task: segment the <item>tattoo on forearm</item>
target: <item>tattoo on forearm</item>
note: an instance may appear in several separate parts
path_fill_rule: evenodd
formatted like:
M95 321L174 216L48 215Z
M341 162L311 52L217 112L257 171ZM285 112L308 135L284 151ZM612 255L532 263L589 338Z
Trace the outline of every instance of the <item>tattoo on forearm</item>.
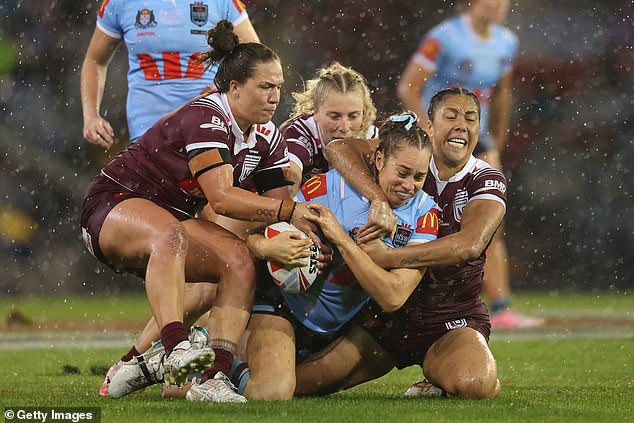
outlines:
M274 217L276 213L276 211L272 209L257 209L256 212L257 215L262 217L269 218Z
M411 265L417 265L423 263L423 260L419 258L404 258L406 259L402 259L400 263L402 267L408 266Z

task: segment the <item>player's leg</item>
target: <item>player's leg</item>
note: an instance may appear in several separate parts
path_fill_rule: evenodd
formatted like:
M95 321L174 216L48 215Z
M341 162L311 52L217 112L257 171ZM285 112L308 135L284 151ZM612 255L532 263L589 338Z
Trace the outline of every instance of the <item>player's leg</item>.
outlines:
M441 388L451 397L470 399L485 399L492 398L498 395L500 391L500 383L497 377L497 366L494 358L483 335L469 326L448 331L429 348L423 363L423 371L428 380L436 386Z
M183 296L185 280L185 267L189 244L188 235L183 224L166 210L147 200L139 198L130 198L116 205L108 214L103 222L99 236L99 246L102 253L114 268L133 269L145 269L146 290L151 309L161 332L161 339L167 357L165 361L169 383L181 384L191 372L203 369L210 365L213 360L213 351L207 348L193 351L188 339L188 330L183 323Z
M323 351L321 355L298 365L296 369L296 387L295 396L324 395L346 389L387 374L394 366L394 362L387 352L363 329L359 326L353 324L346 335L336 341Z
M246 346L246 355L250 371L250 376L244 388L245 396L250 399L267 400L288 400L292 398L296 383L295 368L296 349L294 329L288 320L278 315L254 313L249 323L249 336Z
M216 357L214 364L201 377L200 384L217 385L222 387L231 385L226 377L231 367L234 356L237 352L237 345L246 328L249 319L255 286L255 267L250 253L245 243L230 232L213 223L199 219L193 219L183 223L190 237L190 253L187 258L186 275L188 281L218 281L216 298L209 314L208 327L210 335L210 345L214 350ZM242 402L244 398L239 396L230 398L226 395L217 393L218 401ZM204 400L214 401L214 395L209 393ZM221 380L217 384L214 379Z

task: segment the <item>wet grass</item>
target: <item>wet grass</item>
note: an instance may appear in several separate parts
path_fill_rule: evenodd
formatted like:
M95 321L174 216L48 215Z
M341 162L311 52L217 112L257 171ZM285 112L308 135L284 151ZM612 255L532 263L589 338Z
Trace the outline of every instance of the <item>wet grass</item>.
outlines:
M458 401L442 399L424 400L404 400L400 395L412 382L421 378L419 369L412 367L399 372L395 371L381 379L332 396L271 403L252 401L244 405L227 405L192 403L182 400L161 400L160 387L156 386L119 400L98 397L96 393L102 379L101 373L122 351L115 349L38 349L18 351L0 351L0 404L4 406L77 407L101 407L103 422L130 422L219 421L226 418L233 422L294 422L298 421L317 422L411 422L431 421L436 422L470 421L477 422L611 422L632 421L634 398L634 343L632 339L598 340L577 338L564 340L520 340L492 342L492 348L498 360L503 392L498 399L486 401Z
M284 403L250 402L244 405L195 404L180 400L162 400L158 386L119 400L100 398L96 393L105 371L123 352L121 348L91 348L89 341L77 342L74 347L54 347L0 350L0 406L68 406L101 407L103 422L222 421L294 422L299 421L322 422L417 421L449 422L458 421L489 422L617 422L634 420L634 341L630 327L623 336L593 337L589 334L571 337L565 331L559 336L542 336L535 332L532 337L494 336L490 345L498 361L503 393L499 398L490 401L404 400L400 395L413 382L420 379L420 369L412 367L342 393L323 398L300 399ZM17 312L41 328L51 327L51 322L65 322L76 329L94 326L96 322L114 327L138 330L150 313L144 295L122 297L24 298L0 298L0 316ZM630 321L634 309L634 296L627 293L600 292L596 293L521 293L515 295L515 305L519 310L545 316L562 315L617 315Z

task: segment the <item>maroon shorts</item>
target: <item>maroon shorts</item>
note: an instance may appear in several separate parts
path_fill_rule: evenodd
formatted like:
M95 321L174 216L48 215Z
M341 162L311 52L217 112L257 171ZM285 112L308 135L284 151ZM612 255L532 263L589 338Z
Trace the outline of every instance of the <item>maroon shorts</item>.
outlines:
M130 191L100 173L91 183L88 188L80 211L80 222L83 240L87 250L102 262L118 272L127 271L138 274L138 271L129 269L115 269L105 257L102 252L99 245L99 237L101 229L106 217L113 208L118 204L130 198L143 198L152 201L151 196ZM178 219L184 220L192 217L183 212L158 204L163 207ZM143 273L139 276L143 277Z
M372 302L367 317L363 323L364 328L390 355L394 361L397 368L401 369L413 365L422 365L427 351L438 339L451 330L464 327L469 327L481 333L488 342L490 334L490 323L487 309L484 304L474 304L470 309L464 310L457 314L448 314L441 318L441 314L435 315L425 314L411 308L403 308L394 313L388 314L382 311L379 306Z

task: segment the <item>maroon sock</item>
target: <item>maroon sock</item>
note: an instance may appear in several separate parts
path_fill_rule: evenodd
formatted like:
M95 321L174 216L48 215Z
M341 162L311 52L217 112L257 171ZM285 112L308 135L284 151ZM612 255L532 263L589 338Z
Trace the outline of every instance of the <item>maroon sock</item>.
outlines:
M214 377L220 371L227 375L229 374L233 361L234 356L230 351L220 348L213 348L215 354L215 358L213 366L204 372L200 383L204 383L205 381Z
M171 353L175 346L179 344L179 343L188 339L188 331L182 322L176 321L164 326L161 332L160 338L166 352L167 358Z
M133 345L129 351L124 355L121 357L121 361L126 362L128 362L135 356L141 355L141 353L139 353L134 345Z

